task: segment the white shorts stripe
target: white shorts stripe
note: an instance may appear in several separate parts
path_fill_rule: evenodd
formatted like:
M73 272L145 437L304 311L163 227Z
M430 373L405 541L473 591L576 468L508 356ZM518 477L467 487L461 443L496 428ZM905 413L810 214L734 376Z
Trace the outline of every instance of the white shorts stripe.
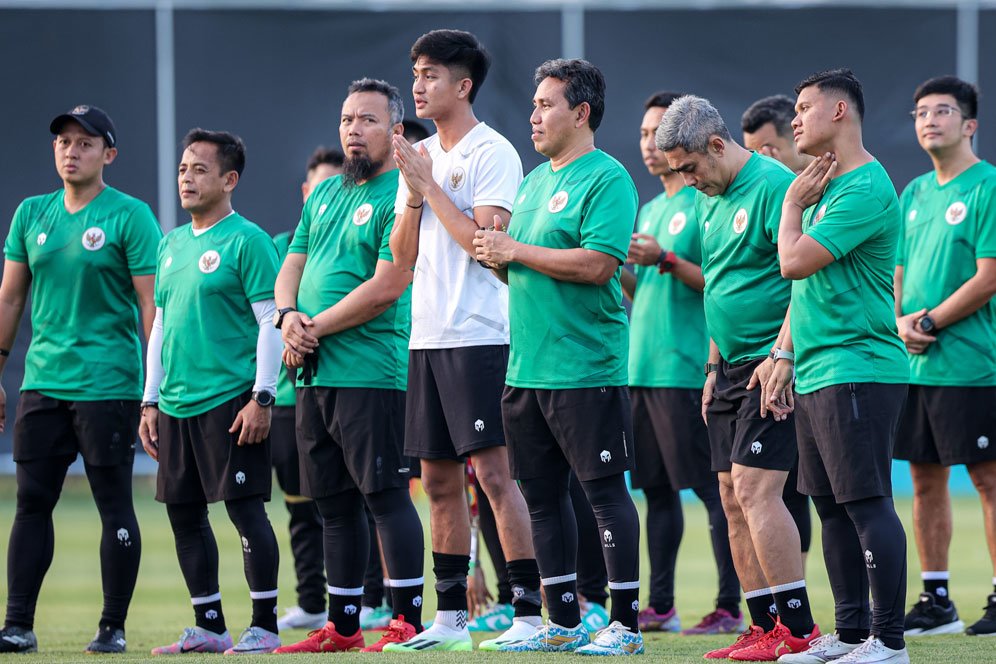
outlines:
M405 579L385 579L383 584L387 587L400 588L412 587L420 585L424 585L424 577L417 577L419 578Z
M569 582L577 580L577 573L553 577L541 578L541 584L545 586Z
M205 604L221 600L221 593L219 592L209 596L203 597L192 597L191 600L192 605L196 606Z
M250 591L250 598L254 600L266 599L275 598L278 596L278 590L274 589L275 590L263 591Z
M608 587L611 590L632 590L640 588L640 583L637 579L637 581L627 582L609 582Z
M363 592L363 587L351 588L342 588L329 585L327 588L329 594L340 596L362 596Z

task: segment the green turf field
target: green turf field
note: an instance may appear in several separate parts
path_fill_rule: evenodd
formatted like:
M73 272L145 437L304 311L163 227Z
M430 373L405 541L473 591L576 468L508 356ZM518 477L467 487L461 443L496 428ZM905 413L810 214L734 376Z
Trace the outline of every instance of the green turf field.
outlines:
M56 556L41 593L36 625L40 654L0 657L6 660L49 662L93 662L96 656L81 654L95 630L101 602L98 554L99 521L85 482L70 478L56 512ZM172 642L192 620L189 600L176 562L172 538L163 507L152 500L153 484L148 478L136 482L136 495L143 540L143 562L128 624L128 655L114 656L119 660L135 661L147 659L150 647ZM979 619L992 574L983 542L981 512L977 501L960 497L955 504L955 531L952 549L952 593L967 624ZM685 624L691 625L712 608L716 581L703 508L696 502L686 506L685 535L678 563L677 606ZM243 574L239 539L221 507L213 509L212 517L221 552L221 582L227 621L235 637L249 619L250 604ZM950 636L910 642L910 654L915 663L996 662L996 639ZM691 637L646 635L648 656L668 662L698 662L705 650L727 644L728 637ZM832 601L821 561L818 527L807 571L809 587L817 621L825 630L832 629ZM480 652L475 654L373 655L295 656L293 662L327 661L329 657L368 661L386 657L395 661L423 660L448 664L463 664L469 657L476 661L513 661L510 655ZM270 504L270 514L282 549L280 609L295 602L293 572L287 540L286 513L280 500ZM5 546L14 508L14 484L9 477L0 479L0 540ZM910 600L919 590L917 561L910 542ZM540 663L583 658L564 655L525 655L527 659ZM431 619L435 607L432 590L426 593L425 617ZM898 506L908 528L911 508L908 499ZM217 656L185 656L183 662L217 661ZM303 631L282 634L286 644L304 636ZM425 572L431 588L431 560ZM648 571L644 553L644 583Z

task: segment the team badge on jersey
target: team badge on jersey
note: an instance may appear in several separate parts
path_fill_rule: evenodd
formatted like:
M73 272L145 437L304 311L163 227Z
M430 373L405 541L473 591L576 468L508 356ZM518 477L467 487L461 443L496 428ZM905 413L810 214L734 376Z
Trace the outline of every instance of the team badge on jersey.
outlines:
M451 191L458 191L464 185L466 178L465 170L461 167L458 166L449 174L448 185Z
M748 223L748 214L745 208L741 208L735 214L733 222L733 229L735 233L740 234L746 230Z
M364 203L355 210L353 217L353 224L359 226L365 225L372 218L373 208L370 203Z
M961 223L967 217L967 207L964 203L959 201L952 204L947 208L945 215L946 222L950 225L956 225Z
M668 226L668 230L671 235L677 235L683 231L687 222L687 218L684 212L678 212L670 219Z
M557 213L563 210L566 206L570 197L566 191L559 191L551 197L550 201L548 203L548 211L551 213Z
M38 234L36 241L38 246L42 246L46 243L47 239L47 234L43 232Z
M827 204L823 204L818 210L813 219L813 223L814 225L821 221L825 215L827 208Z
M217 270L220 265L220 256L218 252L214 250L208 250L202 254L198 262L198 266L201 272L205 274L211 273Z
M90 251L96 251L100 249L104 246L106 238L104 231L97 227L91 227L85 231L82 237L82 244L84 248Z
M908 214L908 220L909 222L913 222L916 218L917 214L917 210L913 208Z

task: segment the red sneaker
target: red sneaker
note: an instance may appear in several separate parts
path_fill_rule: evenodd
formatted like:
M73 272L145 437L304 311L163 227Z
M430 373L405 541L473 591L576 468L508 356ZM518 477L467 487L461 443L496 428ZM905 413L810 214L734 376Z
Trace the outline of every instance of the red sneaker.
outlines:
M292 653L310 653L356 651L364 647L365 643L362 631L358 630L355 634L347 637L340 635L332 622L328 622L322 629L311 631L306 639L297 643L277 648L274 652L279 654Z
M385 645L392 643L402 643L408 641L417 634L415 626L405 621L404 616L400 614L397 619L392 619L388 626L384 631L381 638L375 643L362 649L360 652L382 652Z
M809 649L812 642L821 635L818 626L814 625L812 632L808 636L799 638L793 636L788 628L781 624L780 619L778 619L774 628L752 644L729 653L729 659L739 661L776 661L782 655L801 652Z
M762 628L751 624L737 638L734 643L729 646L708 652L703 657L707 659L727 659L731 652L751 645L763 637L765 633Z

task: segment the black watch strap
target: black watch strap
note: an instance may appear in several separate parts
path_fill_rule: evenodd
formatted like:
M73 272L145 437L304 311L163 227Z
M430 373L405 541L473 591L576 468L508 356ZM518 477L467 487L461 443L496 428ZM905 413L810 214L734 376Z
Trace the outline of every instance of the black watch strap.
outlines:
M707 377L711 373L718 372L719 367L719 363L709 363L707 362L704 367L704 373Z
M285 307L277 310L277 316L274 322L274 328L281 329L284 318L286 314L297 310L293 307Z

